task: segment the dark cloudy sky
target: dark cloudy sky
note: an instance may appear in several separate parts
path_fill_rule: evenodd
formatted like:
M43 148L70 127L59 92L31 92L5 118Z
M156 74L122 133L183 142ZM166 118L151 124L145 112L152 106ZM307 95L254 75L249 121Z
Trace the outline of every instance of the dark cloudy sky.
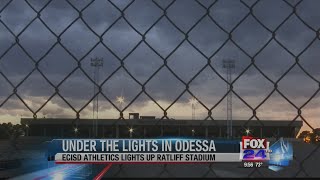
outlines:
M254 109L274 90L273 82L278 82L278 89L297 107L301 107L319 89L320 71L320 40L316 33L320 27L320 2L315 0L304 0L297 5L295 15L292 7L300 1L262 0L258 2L251 0L223 0L215 1L205 0L193 1L189 0L165 1L138 0L134 1L118 0L111 1L97 0L88 6L89 0L52 1L32 0L27 1L17 0L0 0L0 122L19 122L19 117L32 117L32 114L15 94L7 100L17 85L17 92L29 107L40 117L75 117L75 112L58 96L54 96L43 108L39 109L55 91L53 85L59 87L60 94L77 110L84 108L80 113L81 117L92 118L92 102L85 106L93 96L93 83L85 74L93 79L93 69L90 65L90 58L103 57L104 64L99 73L100 83L106 80L102 87L102 91L115 105L120 106L116 101L116 97L122 95L126 98L122 107L126 107L141 91L141 85L146 83L146 92L155 99L164 110L184 91L188 82L202 69L201 73L190 83L190 91L209 109L218 103L225 94L227 83L218 76L227 77L222 65L223 59L234 59L236 63L233 79L242 74L234 83L234 91ZM275 119L293 120L297 115L297 109L275 91L257 110L257 116L261 119ZM144 115L155 115L162 118L163 111L143 92L125 111L125 118L128 112L139 112ZM191 106L187 103L191 95L186 91L168 111L168 117L173 118L191 118ZM314 127L319 127L319 113L320 98L318 92L313 99L302 108L302 115ZM252 110L233 94L233 105L234 119L249 119L252 115ZM103 118L118 118L120 113L103 97L99 96L100 111L99 116ZM212 111L214 119L226 119L226 100L222 100ZM206 117L208 111L199 103L196 107L196 117L202 119ZM296 64L283 79L278 80L295 62L296 58L310 77ZM40 72L36 70L25 80L21 81L35 68L35 62L39 62ZM248 67L253 59L256 65L269 79L268 81L254 66ZM79 14L74 8L80 10L85 8L80 19ZM209 58L216 73L207 64ZM162 67L165 59L170 69ZM76 69L80 60L83 70ZM61 38L62 46L57 43L57 37ZM100 43L98 36L102 36L104 45ZM276 40L272 39L272 31L275 31ZM234 28L244 17L245 19L238 27ZM40 20L35 11L41 11ZM252 14L248 15L251 6L253 6ZM17 44L14 35L18 36L19 44ZM120 67L123 59L125 69ZM229 39L228 33L232 33L232 40ZM140 40L145 34L145 42ZM126 70L137 80L133 80ZM67 75L71 75L67 80L63 81ZM166 8L167 17L163 16ZM170 72L175 72L179 79ZM124 19L120 11L124 11ZM43 75L52 83L46 81ZM188 34L188 40L184 34ZM260 20L260 24L255 18ZM149 79L155 73L154 77Z

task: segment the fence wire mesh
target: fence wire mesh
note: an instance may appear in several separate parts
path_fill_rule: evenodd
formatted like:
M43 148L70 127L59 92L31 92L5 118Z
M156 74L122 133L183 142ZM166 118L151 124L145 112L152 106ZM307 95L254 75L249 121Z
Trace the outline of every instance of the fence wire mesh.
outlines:
M28 0L21 1L11 0L3 1L0 7L0 23L3 27L2 32L6 31L7 36L15 41L6 45L6 48L1 50L0 59L2 66L0 73L6 84L12 91L0 103L0 108L4 106L9 100L15 96L20 100L20 104L33 114L33 119L37 118L40 111L55 97L59 97L74 113L74 120L72 126L76 128L81 120L81 112L91 104L98 96L112 105L119 113L119 121L123 121L130 127L123 114L141 95L145 95L160 108L163 114L155 125L159 125L162 119L170 119L170 110L184 94L189 93L204 108L208 115L201 120L215 120L212 113L218 105L227 98L230 92L243 103L252 112L243 127L247 127L251 120L257 120L264 127L264 122L257 114L258 109L276 92L295 108L296 116L288 122L288 126L300 118L305 125L314 130L314 128L302 114L305 108L320 91L320 83L317 77L313 76L301 63L300 58L313 44L320 40L320 28L316 28L311 25L299 14L298 9L305 1L281 1L281 8L290 9L288 14L284 16L282 20L274 19L279 22L272 28L267 26L259 17L258 5L263 7L264 1L248 1L242 0L238 2L244 9L244 15L232 19L234 22L232 27L226 27L219 19L223 18L216 15L212 12L219 11L218 5L222 1L207 1L197 0L192 2L203 12L199 17L190 18L191 25L178 24L174 17L170 16L169 10L174 6L182 6L182 3L175 0L169 1L148 1L158 10L160 15L152 19L148 26L138 27L134 24L128 12L132 6L139 6L139 1L105 1L106 5L111 6L116 16L106 15L101 12L98 18L105 18L111 21L107 26L98 28L93 27L93 22L85 16L85 11L93 6L96 1L74 1L68 0L64 1L73 12L74 18L68 22L57 19L57 26L52 26L52 22L47 22L42 13L56 1L51 0L43 1L41 6L35 6L34 1ZM245 73L252 68L257 70L273 87L265 97L255 106L249 103L235 90L234 86ZM318 87L302 105L297 105L293 100L280 90L279 85L293 68L298 68ZM193 92L190 87L192 83L206 68L211 70L211 75L219 78L230 87L213 106L208 105ZM183 85L183 89L167 107L163 107L148 90L147 86L158 73L164 69ZM251 61L229 82L225 76L213 64L218 54L228 43L231 44L244 54ZM272 78L264 72L261 66L257 65L257 58L272 43L278 45L277 47L291 56L294 60L278 78ZM134 97L123 107L117 105L103 89L113 76L120 71L124 71L140 89ZM170 64L170 59L185 42L207 62L187 80L180 76ZM64 83L79 70L96 89L95 93L87 99L83 106L76 108L73 103L60 92ZM143 82L130 71L127 62L142 44L147 47L161 60L160 66L153 71ZM103 82L97 82L84 67L87 57L91 58L93 52L99 45L114 56L118 64L111 73L101 78ZM35 109L24 98L20 89L33 73L38 73L54 91L41 106ZM45 63L47 57L52 55L54 50L58 46L71 57L74 66L58 83L47 76L47 72L41 68L41 64ZM278 35L282 28L291 18L296 18L306 28L311 40L298 52L289 47ZM192 39L193 32L204 20L212 22L225 38L220 45L209 53L203 50ZM36 22L40 24L48 31L47 37L54 40L42 55L34 55L21 39L28 30ZM234 37L235 32L250 19L257 23L258 29L267 33L268 37L266 42L254 44L256 52L244 47ZM5 70L4 59L10 53L17 53L15 47L21 49L27 60L31 62L32 69L19 80L12 80ZM155 26L164 21L170 24L166 27L175 32L175 37L179 37L179 40L173 48L168 50L164 53L149 40L148 34L158 28ZM65 42L64 37L73 35L67 31L77 25L77 23L82 23L90 33L82 36L90 36L90 42L73 41L74 47L70 48L70 42ZM16 20L5 17L5 11L10 8L10 12L14 3L26 3L22 9L16 9L16 15L25 11L31 11L32 17L26 17L24 23L9 22ZM126 24L126 30L135 35L138 39L134 43L124 38L110 33L120 22ZM303 159L298 161L300 169L290 176L309 175L304 167L304 163L314 156L320 147L319 145ZM131 49L122 49L121 53L110 45L109 41L127 41ZM204 166L205 172L199 176L206 177L210 174L217 177L214 163ZM170 169L170 165L163 165L159 175L176 176ZM265 176L256 168L249 172L248 176ZM80 49L85 44L90 44L87 50L82 49L80 54L75 54L74 49ZM117 176L120 172L125 173L126 165L120 165L118 171L113 174ZM49 16L53 16L62 12L55 10ZM70 87L75 93L78 89ZM161 86L166 86L166 82L162 82ZM145 7L140 7L141 12ZM63 68L64 64L58 64ZM296 86L300 84L295 81ZM82 37L75 38L81 40ZM178 66L183 66L181 62Z

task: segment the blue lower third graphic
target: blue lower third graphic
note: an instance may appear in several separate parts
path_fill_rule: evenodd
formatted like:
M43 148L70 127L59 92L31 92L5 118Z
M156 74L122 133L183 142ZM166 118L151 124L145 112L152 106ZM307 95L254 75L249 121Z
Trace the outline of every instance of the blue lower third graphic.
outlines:
M285 139L281 138L273 144L270 148L270 150L273 152L270 154L269 167L267 167L271 170L275 171L279 171L283 169L283 167L288 166L290 162L293 158L293 149L291 143L288 142L283 140Z

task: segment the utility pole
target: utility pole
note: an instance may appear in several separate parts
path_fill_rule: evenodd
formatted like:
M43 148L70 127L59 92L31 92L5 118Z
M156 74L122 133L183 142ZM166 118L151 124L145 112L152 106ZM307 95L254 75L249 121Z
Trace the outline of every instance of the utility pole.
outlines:
M91 65L94 69L93 73L94 83L95 81L94 88L94 94L96 94L99 90L96 85L97 83L99 86L99 71L101 66L102 68L103 64L103 60L102 58L98 58L96 57L91 59ZM93 133L96 138L98 135L98 121L99 115L98 117L99 108L99 104L98 100L99 94L93 99Z
M233 128L232 121L232 92L230 91L231 87L232 79L232 73L234 72L235 66L235 61L233 60L227 59L229 60L223 60L223 68L226 69L227 81L228 82L227 87L227 93L228 91L227 100L227 136L228 138L232 138L233 135L231 134L233 133L232 126Z

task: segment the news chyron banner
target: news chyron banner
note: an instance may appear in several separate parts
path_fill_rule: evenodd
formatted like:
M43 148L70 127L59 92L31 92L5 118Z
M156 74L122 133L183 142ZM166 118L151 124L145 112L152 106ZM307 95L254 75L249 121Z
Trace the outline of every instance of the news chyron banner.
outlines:
M199 162L240 162L239 155L239 146L237 141L219 141L203 139L55 139L49 145L49 154L54 155L54 159L56 163L100 163L104 162L121 163L185 163L190 162L194 163Z
M223 162L243 162L243 167L257 167L266 166L270 169L277 171L281 169L281 167L289 165L289 161L292 160L292 147L290 143L285 141L281 138L272 144L267 139L244 136L241 140L236 140L224 139L226 140L174 138L154 139L53 139L48 145L48 160L60 164L87 163L91 164L110 163L200 163Z

